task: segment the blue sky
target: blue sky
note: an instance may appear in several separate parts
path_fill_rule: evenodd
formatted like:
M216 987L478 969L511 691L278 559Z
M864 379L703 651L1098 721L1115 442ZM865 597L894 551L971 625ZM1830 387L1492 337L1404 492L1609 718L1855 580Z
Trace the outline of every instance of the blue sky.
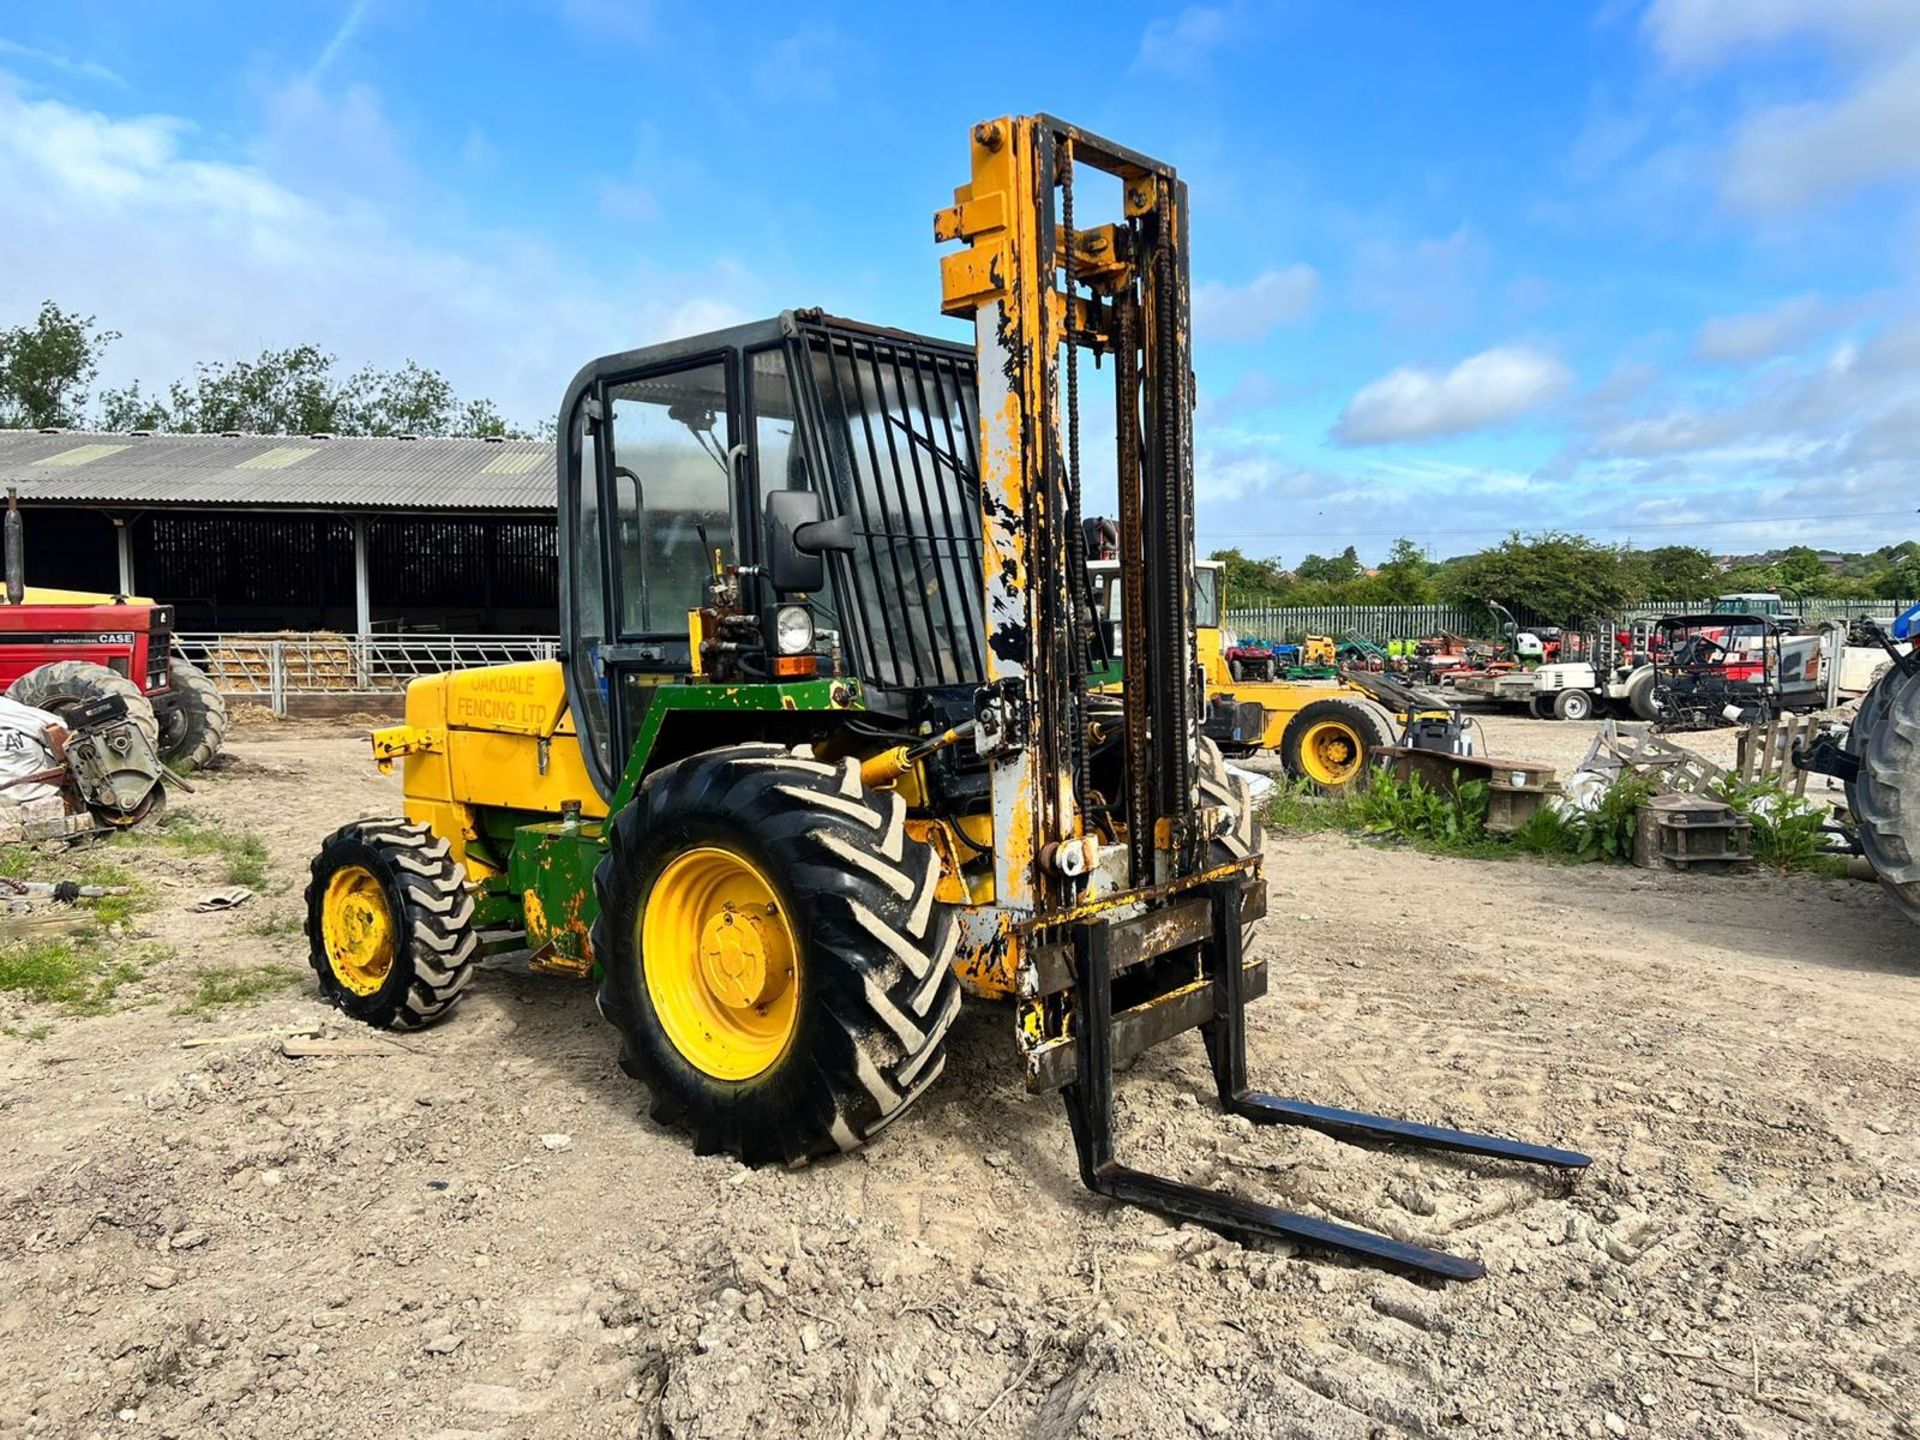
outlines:
M1046 108L1179 165L1192 187L1201 541L1294 560L1352 542L1371 560L1404 533L1443 557L1522 529L1562 527L1643 545L1689 542L1726 552L1791 541L1864 548L1920 532L1920 2L1906 0L1608 0L1603 3L1255 3L1111 6L1071 35L1049 7L824 6L621 3L617 0L313 0L278 4L70 2L0 8L0 324L53 297L122 331L101 380L165 382L193 364L316 339L352 366L416 358L527 421L546 413L585 357L801 304L944 334L929 217L964 176L967 125L996 114Z

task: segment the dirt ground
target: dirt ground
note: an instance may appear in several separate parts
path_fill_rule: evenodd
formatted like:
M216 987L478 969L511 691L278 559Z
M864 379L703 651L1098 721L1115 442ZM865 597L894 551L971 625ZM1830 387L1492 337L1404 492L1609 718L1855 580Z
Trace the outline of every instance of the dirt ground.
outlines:
M1006 1013L983 1007L962 1015L942 1083L868 1151L804 1169L747 1171L649 1123L585 985L489 968L449 1023L375 1055L288 1059L274 1026L359 1035L314 999L298 925L306 858L338 822L397 809L398 788L339 727L249 727L181 809L262 839L272 862L262 897L229 914L189 914L187 902L221 883L220 860L152 842L111 852L150 886L125 942L170 946L97 1017L0 994L0 1435L857 1437L1912 1436L1920 1432L1920 1056L1920 934L1870 885L1820 878L1658 876L1617 868L1443 859L1326 836L1269 842L1271 995L1252 1012L1254 1079L1282 1093L1585 1148L1596 1162L1573 1184L1495 1163L1360 1150L1306 1132L1258 1131L1213 1112L1196 1039L1161 1046L1121 1079L1122 1156L1148 1167L1483 1257L1489 1278L1443 1290L1308 1254L1248 1248L1100 1201L1081 1190L1059 1101L1020 1089ZM189 1008L200 970L267 966L288 983L242 1005ZM1585 726L1499 721L1495 751L1553 759Z

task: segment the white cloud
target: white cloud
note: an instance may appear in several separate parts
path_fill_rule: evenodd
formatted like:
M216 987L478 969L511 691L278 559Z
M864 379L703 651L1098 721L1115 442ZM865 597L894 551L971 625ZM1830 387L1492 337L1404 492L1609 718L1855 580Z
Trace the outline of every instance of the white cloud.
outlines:
M355 37L373 0L353 0L341 22L309 69L308 78L313 81L319 79Z
M1345 445L1387 443L1455 434L1517 418L1564 390L1572 378L1568 368L1554 356L1523 345L1494 348L1467 358L1443 374L1433 370L1410 367L1400 368L1360 389L1338 419L1332 438Z
M1229 4L1212 6L1198 5L1185 8L1176 16L1159 18L1150 22L1143 33L1134 64L1136 70L1191 76L1197 73L1211 54L1230 39L1239 27L1239 5Z
M150 388L189 372L194 362L248 356L262 348L311 341L337 353L345 365L395 365L411 357L443 371L462 394L491 397L524 423L546 416L578 364L593 355L735 319L759 305L758 286L735 262L719 257L691 275L648 261L642 252L611 270L556 252L537 236L502 229L472 230L429 191L390 204L285 178L268 168L269 145L253 164L210 157L189 124L168 116L115 117L25 93L0 71L0 228L10 259L0 270L0 317L24 318L49 296L100 319L126 336L107 352L101 387L142 379Z
M1794 211L1830 194L1842 194L1887 180L1920 174L1920 47L1873 73L1838 100L1765 108L1744 120L1735 137L1723 190L1730 203L1743 210L1764 214Z
M1774 45L1803 33L1823 37L1846 49L1866 53L1920 42L1920 7L1911 0L1654 0L1645 13L1644 24L1661 56L1675 66L1698 68L1720 63L1739 50Z
M1717 362L1754 362L1786 351L1845 321L1852 307L1832 304L1817 294L1807 294L1789 298L1765 311L1710 317L1702 324L1693 350L1698 359Z
M1319 291L1320 276L1310 264L1294 263L1281 270L1265 272L1244 286L1231 286L1219 281L1209 281L1195 288L1192 299L1193 319L1196 335L1227 342L1247 342L1261 340L1278 328L1302 319Z
M63 73L104 82L120 88L126 88L126 81L113 70L92 60L73 58L64 54L29 46L0 37L0 56L9 56L53 69Z

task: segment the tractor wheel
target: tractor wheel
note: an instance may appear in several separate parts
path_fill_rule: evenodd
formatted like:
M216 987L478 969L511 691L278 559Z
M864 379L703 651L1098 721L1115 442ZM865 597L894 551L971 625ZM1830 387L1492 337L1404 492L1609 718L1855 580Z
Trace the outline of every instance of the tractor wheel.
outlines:
M80 704L115 695L126 701L128 716L158 749L159 726L150 702L135 683L106 666L84 661L59 661L43 665L16 679L6 692L9 699L64 717Z
M1651 666L1644 666L1637 669L1630 675L1627 687L1626 702L1634 717L1650 724L1659 718L1655 692L1656 673Z
M1539 692L1530 696L1527 702L1528 712L1532 718L1545 720L1553 717L1553 697L1550 693Z
M802 1160L861 1145L914 1103L943 1071L945 1038L962 1001L952 962L960 934L952 909L935 901L940 864L932 848L906 834L904 799L863 788L856 759L822 763L808 749L751 743L712 751L663 768L613 821L595 885L600 911L593 928L592 948L603 970L599 1008L622 1035L621 1065L649 1091L653 1119L691 1131L699 1153L724 1151L752 1164Z
M446 1017L472 978L478 939L470 924L475 909L463 866L452 857L447 842L422 826L399 820L369 820L347 825L326 838L313 862L306 895L311 961L324 996L347 1014L377 1027L420 1028Z
M1386 710L1376 705L1348 699L1331 699L1312 702L1295 714L1283 733L1279 754L1288 777L1305 780L1322 791L1336 791L1347 787L1364 775L1375 751L1393 743L1393 728Z
M1210 842L1209 865L1216 866L1264 852L1264 829L1248 785L1228 769L1220 750L1212 741L1202 737L1198 754L1198 783L1202 806L1214 806L1223 812L1223 823ZM1258 927L1255 921L1243 927L1242 946L1243 952L1251 947Z
M174 706L161 717L159 748L162 759L171 766L189 773L203 768L220 752L228 726L228 713L223 699L206 673L182 658L169 659L169 687L176 696Z
M1912 677L1900 672L1891 671L1878 680L1861 700L1849 728L1847 750L1857 757L1863 757L1870 738L1882 725L1897 694ZM1858 824L1861 820L1855 797L1859 782L1846 783L1845 790L1849 810Z
M1568 689L1558 693L1553 700L1553 712L1556 718L1565 721L1584 721L1592 718L1594 706L1592 697L1584 690Z
M1860 760L1859 776L1849 792L1849 805L1855 819L1861 848L1884 888L1909 916L1920 920L1920 703L1920 687L1910 684L1876 687L1887 694L1877 707L1863 706L1856 723L1852 745Z

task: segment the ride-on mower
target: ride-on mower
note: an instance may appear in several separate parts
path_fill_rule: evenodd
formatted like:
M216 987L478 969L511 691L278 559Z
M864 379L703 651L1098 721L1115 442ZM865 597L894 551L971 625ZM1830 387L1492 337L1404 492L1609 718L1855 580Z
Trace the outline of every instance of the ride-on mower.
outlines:
M974 321L973 348L806 311L593 361L568 387L557 424L564 659L415 681L403 725L374 735L376 756L405 764L406 818L350 824L323 843L308 893L312 959L327 994L374 1024L425 1024L456 1005L482 949L527 949L536 968L598 978L600 1006L658 1119L747 1162L796 1162L869 1142L937 1081L962 991L1009 1002L1029 1088L1063 1093L1085 1183L1097 1192L1242 1237L1300 1241L1443 1278L1479 1275L1476 1261L1127 1169L1114 1154L1114 1066L1179 1032L1201 1030L1223 1108L1251 1120L1565 1168L1587 1163L1574 1153L1276 1098L1247 1088L1244 1005L1268 988L1268 961L1247 943L1266 906L1258 817L1201 732L1192 593L1194 497L1185 189L1171 168L1045 116L989 121L971 131L972 178L934 221L938 240L966 242L942 261L943 309ZM1103 352L1116 393L1121 692L1091 692L1105 649L1086 573L1079 426L1080 348ZM1124 212L1095 226L1075 220L1074 179L1091 169L1118 178Z

